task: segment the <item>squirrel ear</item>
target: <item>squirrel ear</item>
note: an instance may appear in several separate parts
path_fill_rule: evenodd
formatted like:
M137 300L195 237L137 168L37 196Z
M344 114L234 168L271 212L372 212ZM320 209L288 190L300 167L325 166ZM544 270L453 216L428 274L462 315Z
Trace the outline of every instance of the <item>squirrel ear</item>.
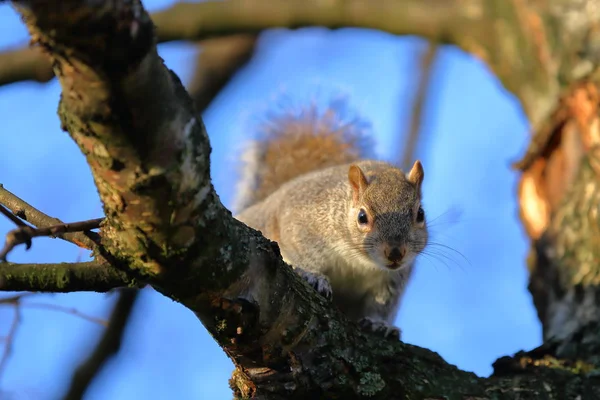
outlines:
M420 188L424 178L424 171L422 165L419 160L416 160L412 167L410 171L407 175L407 179L412 183L418 187L416 188L420 190Z
M351 186L353 190L353 199L355 204L357 203L360 196L365 190L368 185L367 179L362 170L355 164L350 166L348 173L348 178Z

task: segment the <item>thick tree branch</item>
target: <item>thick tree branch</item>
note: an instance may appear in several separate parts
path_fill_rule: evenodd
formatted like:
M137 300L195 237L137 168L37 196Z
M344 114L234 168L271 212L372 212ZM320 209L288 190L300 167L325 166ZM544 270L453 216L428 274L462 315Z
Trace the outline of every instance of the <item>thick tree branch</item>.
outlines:
M376 29L399 35L419 35L437 42L454 44L484 60L493 70L508 89L520 99L534 127L538 127L554 108L557 96L565 84L589 75L597 68L600 57L597 57L596 36L600 35L594 27L600 20L599 14L588 10L592 1L586 0L539 2L534 1L478 0L404 0L400 1L380 0L352 0L291 2L284 0L231 0L194 3L178 3L167 10L155 13L152 17L157 26L157 34L160 41L181 40L196 40L216 35L225 35L244 32L255 33L268 28L281 27L323 26L332 28L353 27ZM28 65L20 70L36 70ZM37 58L23 55L29 61Z
M159 37L177 39L182 31L188 39L241 32L259 32L264 29L278 27L296 28L306 26L323 26L332 28L353 27L376 29L399 35L417 35L442 43L454 44L479 57L487 63L510 91L520 99L532 123L535 127L552 111L559 90L558 77L564 82L580 78L592 71L599 61L590 45L595 39L595 26L600 17L586 8L591 1L553 2L489 0L408 0L396 1L349 0L325 1L313 0L300 2L252 0L231 0L222 2L178 3L170 9L153 15L153 19L160 28L163 20L178 18L177 30L159 29ZM563 18L568 12L569 18Z
M0 52L0 85L3 85L16 82L28 80L32 80L40 82L46 82L52 79L54 75L52 68L46 56L37 49L23 48Z
M553 344L553 353L560 357L589 362L598 365L600 361L600 338L598 331L600 320L600 228L598 217L598 205L600 201L600 76L574 85L559 100L558 105L552 116L534 138L525 157L517 165L523 172L519 186L520 215L532 243L528 260L530 276L529 288L541 322L545 340Z
M247 63L253 54L257 36L242 34L218 38L208 39L199 43L200 50L196 63L194 75L189 86L189 90L198 111L203 112L236 72ZM109 325L87 359L75 370L65 399L82 399L96 377L108 360L117 354L140 292L136 290L119 290L119 296L109 320Z
M252 57L257 36L241 34L205 40L199 43L200 51L196 63L195 72L189 87L190 93L199 112L204 111L236 72ZM82 399L96 377L108 360L115 356L118 352L135 304L139 297L140 291L126 289L119 291L119 297L110 317L108 327L86 360L75 370L65 399ZM48 61L43 61L49 65Z
M567 398L575 389L586 400L600 397L600 388L594 378L571 370L536 367L518 382L513 376L482 379L449 365L433 352L398 342L385 341L356 329L281 261L277 246L232 218L220 202L210 182L208 165L210 148L204 127L176 76L165 69L155 50L151 20L138 2L94 2L31 0L28 8L19 8L34 38L50 53L63 90L60 112L62 122L86 156L104 205L108 225L103 238L104 250L131 270L147 275L156 289L192 309L238 367L231 381L237 395L264 399L347 398L398 399L435 398L467 398L522 399ZM253 7L244 8L250 1L236 4L249 14ZM440 6L451 16L457 16L457 10ZM388 20L387 14L375 12L369 15ZM467 30L475 22L462 18ZM402 13L411 13L410 1ZM396 12L400 23L408 18Z
M79 263L34 264L0 263L0 291L21 291L54 292L58 293L65 292L83 291L106 292L119 287L134 287L138 285L135 280L127 276L127 274L109 265L96 262L85 262Z

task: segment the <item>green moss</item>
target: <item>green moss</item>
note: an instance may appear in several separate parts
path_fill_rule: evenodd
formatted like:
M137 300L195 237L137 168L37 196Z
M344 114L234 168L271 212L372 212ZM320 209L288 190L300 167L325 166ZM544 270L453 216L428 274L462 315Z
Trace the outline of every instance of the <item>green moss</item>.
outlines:
M69 274L65 266L65 269L60 269L57 271L55 276L56 282L57 287L62 288L63 288L69 283L70 277L69 279Z
M223 332L226 330L227 326L227 322L225 319L221 319L216 322L215 327L218 333L219 332Z
M360 394L365 395L371 397L382 391L385 386L385 382L380 375L376 373L367 372L361 375L360 384L357 389Z
M551 356L546 356L541 359L533 360L529 358L522 359L521 361L533 366L538 367L543 367L566 371L575 374L587 374L591 372L595 369L595 366L589 363L585 362L581 360L577 360L572 362L567 360L561 360Z

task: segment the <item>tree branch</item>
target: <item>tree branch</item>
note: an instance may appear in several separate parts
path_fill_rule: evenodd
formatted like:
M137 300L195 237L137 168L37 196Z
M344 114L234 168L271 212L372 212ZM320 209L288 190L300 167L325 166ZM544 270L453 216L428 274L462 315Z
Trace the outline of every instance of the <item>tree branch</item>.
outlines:
M592 52L581 52L575 43L582 43L587 32L593 31L600 17L595 13L588 12L582 2L534 2L495 0L404 0L400 1L380 0L346 0L330 1L310 0L301 2L252 0L230 0L220 2L178 3L168 10L154 14L153 19L159 28L158 35L164 39L198 38L243 32L254 33L270 28L297 28L307 26L322 26L331 28L354 27L380 30L399 35L418 35L443 44L453 44L483 60L496 74L505 86L519 98L533 125L537 126L551 111L561 88L557 83L559 77L566 78L563 82L581 78L583 74L590 73L590 61L597 65ZM162 20L178 19L177 27L163 25ZM563 16L568 12L573 18L567 21ZM593 35L582 44L593 42ZM558 25L561 34L555 33Z
M23 296L14 296L8 299L1 299L3 300L8 300L14 307L14 315L8 332L4 337L4 348L2 356L0 359L0 381L2 376L7 368L8 362L11 356L13 351L14 343L19 326L22 318L20 306L20 300ZM2 302L7 305L6 301Z
M212 101L231 79L239 69L245 65L251 58L254 52L257 36L252 34L236 34L228 36L203 40L200 44L200 52L197 58L195 71L192 80L188 86L188 90L198 110L201 112L207 108Z
M37 49L31 49L27 47L18 49L0 52L0 85L4 85L16 82L31 80L42 82L46 82L50 80L54 77L54 73L46 55Z
M2 205L0 203L0 213L7 217L8 219L16 225L20 227L28 227L28 225L26 224L9 210Z
M423 111L427 98L427 94L430 87L430 83L433 73L433 67L438 49L438 45L434 42L430 41L421 56L420 69L420 75L415 96L413 100L413 107L404 151L400 164L405 171L409 171L415 158L420 131L422 127Z
M95 262L77 263L35 264L0 263L0 291L21 291L54 292L58 293L80 291L106 292L119 287L134 287L138 285L134 279L128 277L126 273L108 265Z
M0 204L7 208L17 217L37 227L63 225L65 224L60 220L49 216L40 211L6 189L0 183ZM68 241L86 249L94 249L99 238L98 234L94 232L68 232L64 233L56 233L55 236L64 240Z
M102 337L93 351L89 356L74 372L68 392L64 398L66 400L78 400L83 398L93 380L109 359L119 351L123 335L128 321L137 299L139 298L139 291L135 290L125 289L119 291L119 297L114 307L110 317L108 326L104 332Z
M265 29L279 27L296 28L306 26L323 26L332 28L353 27L376 29L399 35L418 35L440 43L454 44L485 61L509 90L519 97L534 127L538 126L552 111L561 88L558 82L565 84L591 73L600 60L590 50L597 34L594 28L600 17L586 9L587 2L534 2L495 0L404 0L400 1L380 0L354 0L289 2L285 0L230 0L193 3L181 2L166 10L153 14L152 18L157 26L157 35L160 42L175 40L198 40L217 35L228 35L238 33L256 33ZM4 54L19 71L37 71L43 67L28 65L42 59L25 53L24 49L10 55ZM35 76L47 77L48 73L36 72ZM567 12L571 18L562 18Z
M103 218L96 219L71 223L65 223L42 228L33 228L23 223L17 219L22 225L18 228L7 233L4 247L0 252L0 263L5 262L8 254L16 245L25 244L28 250L31 246L32 238L44 236L50 237L54 237L59 234L79 232L86 233L92 229L96 229L100 227L100 223L105 219ZM0 210L5 211L4 207L0 205Z

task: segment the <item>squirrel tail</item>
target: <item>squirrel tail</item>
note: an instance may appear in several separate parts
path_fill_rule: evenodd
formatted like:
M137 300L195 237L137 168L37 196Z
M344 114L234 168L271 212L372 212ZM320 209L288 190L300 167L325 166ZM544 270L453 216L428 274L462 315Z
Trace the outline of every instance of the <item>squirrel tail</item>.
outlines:
M299 176L316 170L360 160L371 157L373 145L370 124L357 117L347 118L345 105L335 101L321 111L313 104L307 107L268 114L264 123L259 126L257 137L249 143L242 153L235 208L239 212L267 197L285 183Z

